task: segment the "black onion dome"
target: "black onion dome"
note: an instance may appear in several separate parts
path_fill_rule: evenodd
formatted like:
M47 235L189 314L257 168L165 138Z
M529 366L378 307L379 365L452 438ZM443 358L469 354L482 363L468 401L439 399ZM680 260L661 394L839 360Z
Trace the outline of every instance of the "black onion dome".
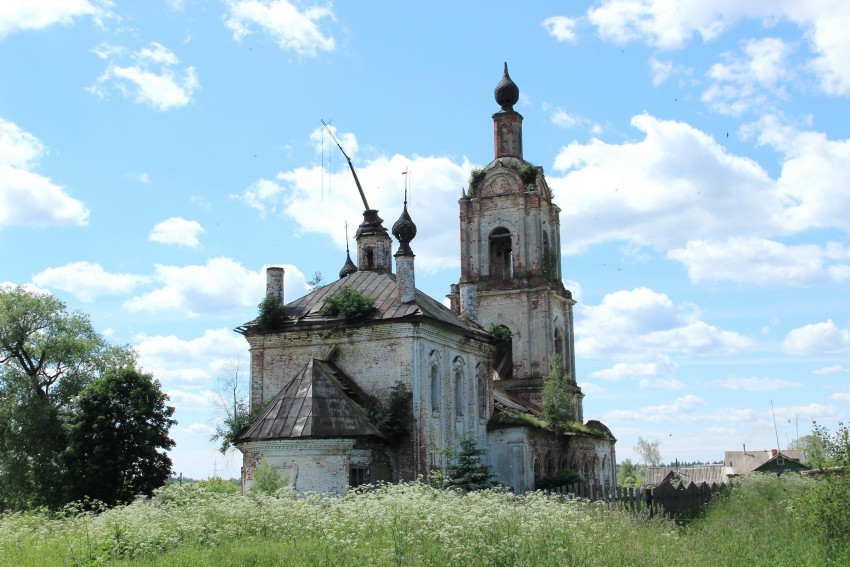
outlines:
M494 90L495 99L503 111L513 111L513 105L517 103L519 99L519 90L517 86L511 79L508 73L507 63L505 63L503 77Z
M338 274L340 279L349 275L357 271L357 267L353 262L348 251L347 252L347 259L343 267Z
M399 242L400 246L397 254L405 255L409 255L413 253L408 244L415 238L417 232L417 228L408 213L406 203L400 217L394 224L392 228L392 233Z

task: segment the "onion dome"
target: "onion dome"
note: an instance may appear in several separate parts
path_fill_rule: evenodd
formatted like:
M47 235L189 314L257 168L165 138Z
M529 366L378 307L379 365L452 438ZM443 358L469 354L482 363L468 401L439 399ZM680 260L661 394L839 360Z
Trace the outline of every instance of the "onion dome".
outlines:
M494 93L496 102L501 106L502 111L513 111L513 105L517 103L519 99L519 90L517 86L511 79L508 73L507 63L505 63L504 70L504 76L495 88Z
M350 256L350 254L347 249L347 258L345 263L343 267L339 273L339 279L343 278L357 271L357 267L353 262Z
M404 208L402 214L392 227L392 233L399 242L400 246L396 255L414 255L409 245L416 235L417 231L416 226L409 215L407 209L407 204L405 199Z

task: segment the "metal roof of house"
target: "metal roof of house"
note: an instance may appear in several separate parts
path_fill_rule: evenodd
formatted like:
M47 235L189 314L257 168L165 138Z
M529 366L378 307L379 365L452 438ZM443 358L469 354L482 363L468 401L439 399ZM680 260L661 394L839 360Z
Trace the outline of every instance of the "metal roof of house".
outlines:
M753 471L773 458L772 451L764 450L760 451L725 451L724 465L732 469L732 474L745 474ZM802 456L802 450L786 449L779 452L786 457L799 461Z
M380 437L384 436L367 417L365 411L358 402L363 403L365 397L355 383L330 362L312 359L296 375L272 400L242 435L238 442L298 438L327 438L375 436Z
M469 332L484 333L483 329L474 323L456 315L441 303L419 290L415 290L414 302L401 303L398 298L396 278L394 274L378 271L357 271L330 284L319 288L288 304L284 308L289 325L297 325L302 322L306 323L336 320L335 318L324 316L320 312L326 300L344 286L348 286L375 300L375 311L364 321L384 320L414 317L425 317ZM243 333L249 331L254 322L250 322L236 329Z
M719 464L711 465L700 465L676 467L658 466L651 466L647 467L647 474L646 483L652 485L657 485L662 483L667 476L671 473L678 475L684 483L693 482L697 484L704 482L708 484L726 482L727 478L724 472L724 466Z

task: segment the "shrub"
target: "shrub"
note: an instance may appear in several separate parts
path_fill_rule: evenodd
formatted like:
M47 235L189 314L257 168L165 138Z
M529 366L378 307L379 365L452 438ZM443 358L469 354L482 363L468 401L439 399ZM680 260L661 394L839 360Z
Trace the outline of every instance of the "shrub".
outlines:
M326 299L320 311L321 314L327 317L334 317L341 318L346 322L355 322L366 318L374 310L374 299L366 296L358 290L350 286L343 286L332 295Z
M284 306L272 295L267 295L258 306L259 310L259 315L254 323L257 329L262 332L273 332L281 330L285 326L286 319Z
M541 478L536 483L535 489L545 490L567 485L580 483L584 483L585 479L578 471L570 469L562 469L552 474Z
M281 474L278 469L270 464L264 459L260 465L255 468L253 472L254 480L250 490L270 496L274 496L280 489L285 487L289 482L288 476Z
M409 427L412 416L412 394L405 384L399 381L390 390L386 400L379 400L368 405L366 409L368 417L385 436L390 444L397 444L404 440L409 434Z
M542 412L545 418L554 429L561 432L569 430L574 417L574 410L573 395L568 378L565 374L561 355L553 355L551 361L551 369L544 381L544 386L542 394Z
M470 192L474 191L477 184L484 178L485 172L483 169L475 168L470 173L469 186L471 190Z

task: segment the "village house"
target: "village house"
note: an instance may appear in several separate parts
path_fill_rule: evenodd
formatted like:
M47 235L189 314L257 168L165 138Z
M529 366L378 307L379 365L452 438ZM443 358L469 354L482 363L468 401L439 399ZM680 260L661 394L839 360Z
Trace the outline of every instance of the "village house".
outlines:
M282 306L283 323L272 330L254 321L238 327L251 347L251 407L269 403L236 442L243 455L243 489L251 487L254 469L264 461L277 468L297 490L345 493L349 487L368 482L426 479L446 464L446 450L455 450L462 435L474 433L497 480L519 493L534 489L539 480L565 469L578 470L590 483L616 486L615 437L598 421L583 422L583 394L576 382L573 324L573 298L562 282L559 212L542 171L523 159L521 115L513 109L520 95L506 68L495 90L494 160L474 173L460 201L460 281L450 286L449 307L415 288L414 254L411 245L418 231L406 205L391 229L397 248L377 211L367 207L356 233L356 265L349 254L337 280L283 306L284 269L267 269L267 296ZM541 409L544 380L556 355L562 359L577 426L557 432L544 421ZM402 388L411 395L408 434L398 439L369 419L368 405L388 398L393 388ZM374 300L374 309L362 316L346 319L323 308L330 299L353 291Z

